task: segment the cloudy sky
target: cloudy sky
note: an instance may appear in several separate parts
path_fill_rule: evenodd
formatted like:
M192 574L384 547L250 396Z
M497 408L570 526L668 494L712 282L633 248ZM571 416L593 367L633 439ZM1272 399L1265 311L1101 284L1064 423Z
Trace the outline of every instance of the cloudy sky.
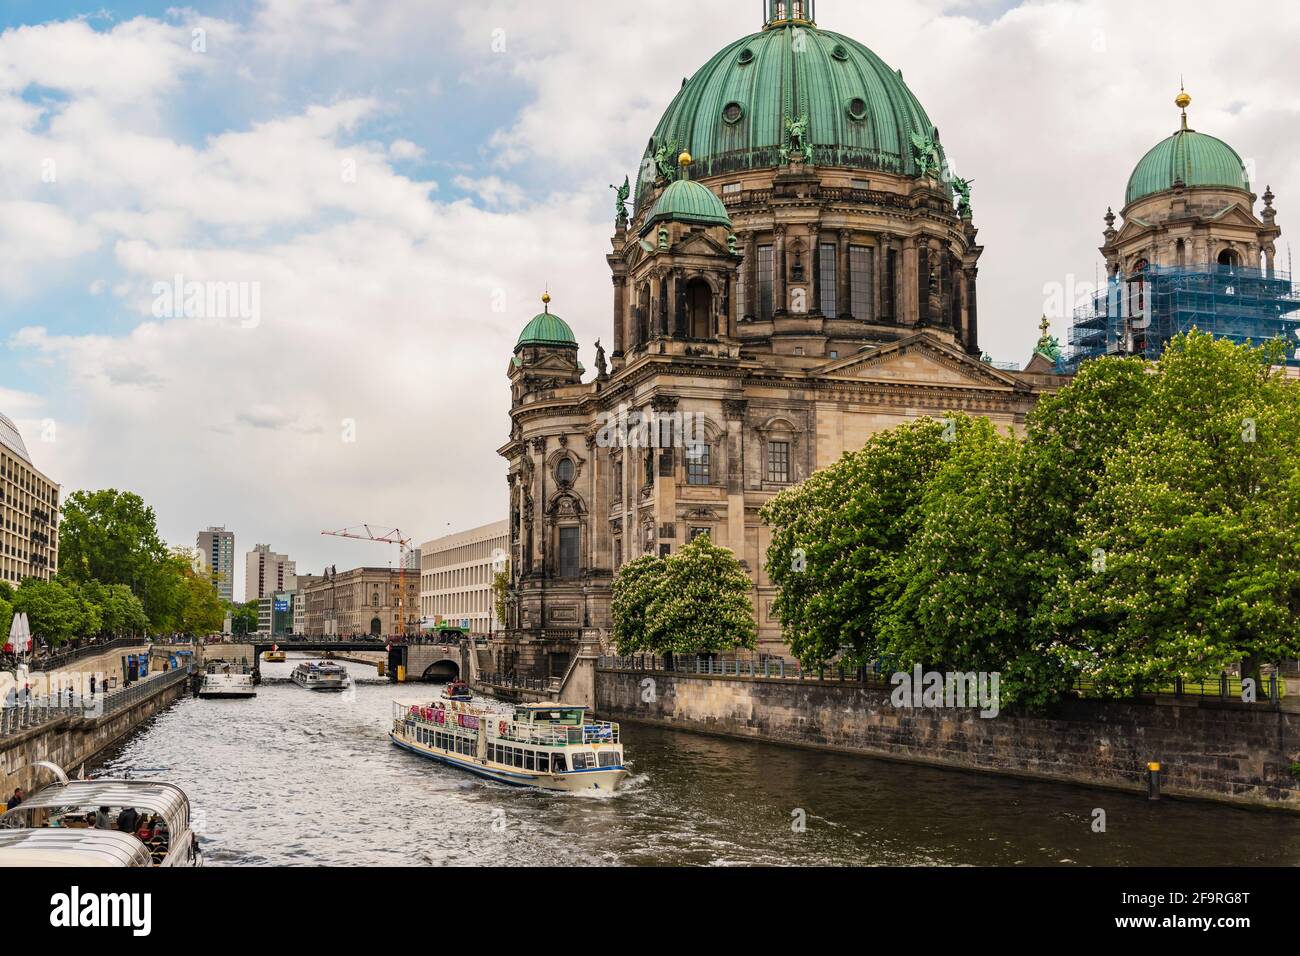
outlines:
M726 42L760 27L760 0L574 0L564 4L526 0L216 0L183 8L142 0L3 0L0 20L0 410L19 422L37 465L69 490L110 486L135 490L155 506L166 539L192 546L197 529L218 523L234 529L240 553L262 541L297 558L300 570L390 561L387 548L320 537L320 530L360 524L395 525L418 541L504 516L504 462L494 454L508 432L507 358L548 283L556 310L576 329L589 368L597 336L610 340L609 242L613 183L635 169L646 140L680 83ZM1281 226L1300 221L1299 6L1251 2L1147 1L820 0L820 25L856 37L901 71L936 123L957 172L975 180L974 211L985 251L980 277L982 345L999 360L1024 361L1046 302L1095 280L1105 207L1121 205L1128 174L1143 152L1178 126L1172 99L1185 75L1194 127L1229 140L1276 195ZM158 292L176 279L234 284L245 309L209 318Z

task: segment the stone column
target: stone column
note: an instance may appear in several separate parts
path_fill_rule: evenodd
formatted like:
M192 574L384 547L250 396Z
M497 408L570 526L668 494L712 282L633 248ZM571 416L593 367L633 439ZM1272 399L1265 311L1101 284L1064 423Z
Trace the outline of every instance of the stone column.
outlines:
M875 249L874 274L873 279L875 313L874 318L882 321L892 317L892 308L885 298L886 289L885 272L888 246L892 236L888 233L883 233L878 237Z
M660 544L675 545L677 540L676 517L676 505L678 448L681 443L680 431L673 431L670 435L661 429L657 420L655 431L658 446L655 450L654 492L656 532L656 541ZM676 397L659 395L652 399L652 408L657 416L669 416L678 410L679 401Z
M624 276L617 275L613 276L614 291L614 326L613 357L622 356L624 350L626 315L626 280Z
M837 250L838 256L837 277L838 293L837 310L841 318L852 318L850 260L850 234L848 230L840 229L837 234L838 246Z
M743 264L743 280L745 284L745 299L746 315L737 317L738 321L742 321L747 316L754 316L758 314L757 297L757 239L754 231L746 232L744 237L745 249L745 256Z
M920 316L918 293L918 286L919 259L916 239L911 236L904 238L901 274L896 278L902 287L903 311L903 320L906 324L916 326L920 321Z
M815 223L809 226L809 240L811 249L810 262L811 267L810 286L811 292L809 309L812 313L820 315L822 311L821 298L821 269L820 228L819 224Z
M775 228L775 246L774 251L775 268L774 287L774 315L781 315L788 312L787 270L785 247L786 226L778 224Z
M978 268L972 266L965 270L965 294L963 299L967 320L967 333L966 348L973 354L979 353L978 338L977 283Z
M683 269L674 269L672 275L672 299L674 303L673 336L679 338L687 337L689 332L686 328L686 284Z
M727 427L726 440L727 539L726 544L739 558L744 558L745 540L744 458L743 449L743 426L748 403L744 400L724 400L723 409Z
M585 444L590 472L588 501L592 503L589 516L589 552L585 564L588 569L603 569L612 566L612 545L608 517L610 506L610 483L607 476L606 459L609 450L597 447L595 432L585 435Z
M533 569L549 577L546 565L547 554L545 513L547 488L545 462L547 439L543 436L532 439L532 448L536 459L535 464L537 491L537 496L534 502L533 531L533 539L534 557L532 565Z

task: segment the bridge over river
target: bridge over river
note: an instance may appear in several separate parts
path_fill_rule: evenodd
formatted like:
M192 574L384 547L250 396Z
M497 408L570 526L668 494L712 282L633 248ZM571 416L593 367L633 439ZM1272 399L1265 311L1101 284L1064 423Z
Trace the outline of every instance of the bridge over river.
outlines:
M327 653L336 657L350 655L358 663L386 663L386 672L391 681L396 681L400 666L407 680L441 682L467 677L469 673L469 656L474 650L458 643L436 642L394 642L371 637L353 639L280 637L274 640L260 635L250 635L247 641L232 644L208 645L205 650L208 658L237 658L247 656L254 662L255 669L260 669L264 652L276 649L287 652L302 652Z

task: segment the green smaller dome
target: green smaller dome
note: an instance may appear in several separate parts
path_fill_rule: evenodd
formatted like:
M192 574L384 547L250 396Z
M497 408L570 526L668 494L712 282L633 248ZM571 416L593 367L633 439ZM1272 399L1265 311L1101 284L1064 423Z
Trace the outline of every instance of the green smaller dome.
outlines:
M658 199L642 230L643 235L657 223L663 221L673 221L708 226L720 226L731 229L732 223L723 203L710 189L695 181L683 178L674 181L666 187Z
M1220 187L1249 191L1250 186L1243 162L1233 147L1212 136L1185 129L1178 131L1152 148L1137 165L1129 181L1125 204L1171 189L1179 182L1188 187Z
M548 304L546 310L532 318L522 331L516 343L515 350L525 346L568 346L577 347L576 339L569 325L559 316L550 313ZM549 295L543 299L549 304Z

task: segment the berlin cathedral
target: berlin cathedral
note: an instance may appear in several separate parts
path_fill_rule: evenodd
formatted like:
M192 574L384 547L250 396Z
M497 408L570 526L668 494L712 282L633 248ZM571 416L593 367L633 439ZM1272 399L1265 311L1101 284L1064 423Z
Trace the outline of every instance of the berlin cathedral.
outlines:
M814 0L768 0L762 30L728 44L684 83L650 137L638 175L619 191L608 265L613 285L608 361L598 344L595 374L586 376L572 331L545 296L543 310L522 329L509 364L512 434L498 452L508 461L511 590L505 636L493 645L499 671L537 678L563 674L582 641L595 642L608 632L611 584L622 564L644 554L668 555L701 533L733 551L753 578L760 654L788 654L772 606L775 591L763 568L770 533L758 516L768 499L862 445L870 434L919 417L957 412L985 416L1005 430L1020 430L1037 400L1070 380L1056 343L1045 334L1024 370L1008 371L983 359L979 344L978 267L981 254L968 183L950 174L938 130L900 75L858 41L816 26ZM629 416L665 423L650 442L609 441L609 422Z

